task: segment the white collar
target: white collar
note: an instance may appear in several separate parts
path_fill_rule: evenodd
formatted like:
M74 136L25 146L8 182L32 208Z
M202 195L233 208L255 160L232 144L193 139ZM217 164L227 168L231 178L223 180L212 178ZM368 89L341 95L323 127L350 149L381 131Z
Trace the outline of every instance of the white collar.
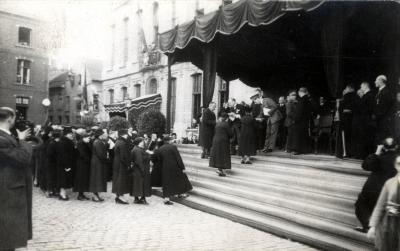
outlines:
M8 134L9 135L11 135L11 132L8 130L0 127L0 130Z
M386 85L379 87L379 91L380 91L386 87Z

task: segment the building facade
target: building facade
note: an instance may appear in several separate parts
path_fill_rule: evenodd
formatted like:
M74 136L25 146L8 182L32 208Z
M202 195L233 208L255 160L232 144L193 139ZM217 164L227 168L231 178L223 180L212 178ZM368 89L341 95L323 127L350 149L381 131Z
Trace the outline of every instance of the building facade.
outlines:
M29 120L37 124L43 124L46 118L45 109L42 105L42 100L48 97L48 59L46 47L46 43L43 39L46 29L46 23L42 20L3 11L0 11L0 106L7 106L16 109L20 118Z
M178 63L171 66L172 80L171 96L167 97L168 78L167 57L157 51L157 35L159 31L159 22L158 12L163 13L163 17L169 17L168 20L161 20L164 26L167 21L172 25L164 28L171 28L177 18L175 6L166 5L175 1L163 1L159 4L155 1L142 2L131 0L123 3L115 8L109 23L109 56L104 64L102 78L102 94L100 98L105 107L104 113L101 117L106 120L115 115L126 116L138 116L138 113L132 113L132 107L144 106L139 104L143 99L148 101L152 94L157 101L161 95L160 111L165 114L167 109L167 99L171 99L171 130L177 133L178 137L184 137L188 129L196 126L193 120L198 120L201 113L202 101L202 71L190 63ZM227 98L226 85L221 79L217 77L217 82L215 86L214 101L220 104ZM193 16L196 12L195 10L198 6L193 5Z

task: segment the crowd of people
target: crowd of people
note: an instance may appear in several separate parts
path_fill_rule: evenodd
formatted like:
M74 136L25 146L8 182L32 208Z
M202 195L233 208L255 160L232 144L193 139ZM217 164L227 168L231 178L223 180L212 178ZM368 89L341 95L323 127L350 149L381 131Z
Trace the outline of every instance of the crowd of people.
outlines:
M180 155L175 145L170 144L174 139L170 136L159 137L154 133L150 138L146 135L140 136L132 128L112 131L95 126L89 129L81 128L74 129L68 126L61 127L54 125L45 127L36 134L44 141L34 150L31 164L35 175L35 185L39 186L49 198L55 197L61 200L70 200L67 191L71 189L78 194L77 200L91 200L95 202L100 202L104 200L99 193L107 192L107 182L112 180L112 192L116 195L115 202L119 204L129 204L123 195L129 194L135 198L134 204L147 204L146 197L151 196L151 187L163 187L163 194L166 199L165 204L172 204L169 198L176 195L184 195L193 188L183 171L185 168ZM85 193L91 193L90 199Z

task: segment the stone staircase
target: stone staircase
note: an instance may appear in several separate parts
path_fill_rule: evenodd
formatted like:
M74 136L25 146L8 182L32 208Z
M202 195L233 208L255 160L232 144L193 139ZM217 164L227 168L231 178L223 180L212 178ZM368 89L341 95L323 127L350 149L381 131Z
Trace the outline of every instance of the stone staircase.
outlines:
M353 227L359 223L354 215L354 202L368 174L360 168L360 163L355 161L338 160L329 156L298 156L292 157L283 153L265 156L255 156L252 165L242 165L238 156L232 156L232 170L227 172L228 177L218 177L214 169L207 166L209 161L200 158L201 149L194 145L178 145L180 152L186 166L186 172L195 188L188 198L179 202L188 206L233 220L240 223L325 250L373 250L373 244L364 234L354 231Z

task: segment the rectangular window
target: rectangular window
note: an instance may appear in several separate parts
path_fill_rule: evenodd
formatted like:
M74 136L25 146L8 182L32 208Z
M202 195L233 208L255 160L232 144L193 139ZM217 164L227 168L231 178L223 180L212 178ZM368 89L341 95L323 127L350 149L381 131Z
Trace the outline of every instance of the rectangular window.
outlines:
M31 29L24 27L19 27L18 30L18 44L25 46L30 46L31 40Z
M79 111L81 110L82 102L83 101L78 100L80 101L76 101L76 110Z
M19 59L17 61L17 83L20 84L29 84L30 82L30 73L31 63L29 60Z
M29 105L29 98L23 97L16 97L16 104L23 105Z
M113 68L115 61L115 25L112 25L111 28L111 50L110 61L110 65L111 69Z
M67 96L66 95L65 100L64 106L66 111L68 111L70 106L70 98L71 97Z
M109 92L109 103L112 104L114 103L114 90L110 89Z
M125 18L124 21L124 25L123 30L124 28L123 46L123 65L126 65L127 61L128 62L129 44L129 18Z
M58 116L58 123L61 124L62 124L62 116Z
M202 75L200 74L196 74L192 76L193 78L193 101L192 114L193 118L197 120L198 118L201 114L201 106L202 80Z
M137 98L141 96L141 85L140 84L136 84L135 87L135 97Z
M70 123L70 119L69 115L66 115L65 118L65 123L68 124Z
M123 87L121 88L122 94L123 101L124 100L129 99L129 97L127 87Z

